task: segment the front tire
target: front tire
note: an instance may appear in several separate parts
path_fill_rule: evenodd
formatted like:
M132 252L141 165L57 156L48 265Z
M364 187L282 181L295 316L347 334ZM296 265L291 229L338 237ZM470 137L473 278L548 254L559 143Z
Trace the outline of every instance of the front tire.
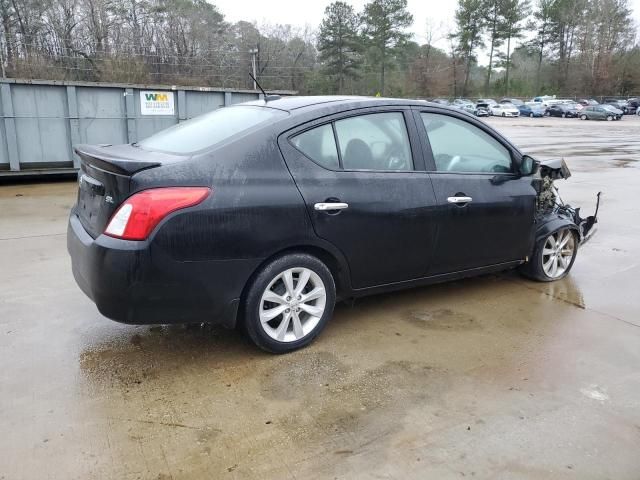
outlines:
M559 280L568 275L576 259L578 248L578 236L576 232L568 228L561 228L539 241L534 248L534 252L529 262L521 267L521 273L532 279L543 282L549 282Z
M580 116L581 120L588 120L588 119L587 115L584 115L584 114Z
M266 265L260 270L251 283L246 294L243 312L244 327L249 337L257 346L271 353L286 353L304 347L314 340L332 316L336 298L335 283L330 271L322 261L308 254L294 253L277 258Z
M613 119L613 117L611 116L607 116L606 119L608 121L612 121Z

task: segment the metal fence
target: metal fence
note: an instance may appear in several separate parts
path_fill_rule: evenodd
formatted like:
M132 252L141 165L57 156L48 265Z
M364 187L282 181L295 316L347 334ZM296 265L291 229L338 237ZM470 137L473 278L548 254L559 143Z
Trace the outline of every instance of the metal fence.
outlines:
M0 109L2 117L0 124L0 176L60 173L72 173L79 167L79 160L73 151L73 145L84 143L95 144L107 143L118 144L135 142L169 126L211 110L238 103L257 99L262 96L253 90L231 90L202 87L175 87L163 85L140 85L6 79L0 79ZM296 94L290 91L275 92L284 95Z

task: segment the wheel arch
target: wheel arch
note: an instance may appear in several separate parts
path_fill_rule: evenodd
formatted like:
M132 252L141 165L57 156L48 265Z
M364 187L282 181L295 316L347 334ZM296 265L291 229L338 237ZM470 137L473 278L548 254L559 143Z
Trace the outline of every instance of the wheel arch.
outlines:
M563 228L568 228L577 234L579 239L580 234L578 226L570 219L558 216L550 216L544 218L542 222L537 227L535 231L534 248L538 243L540 241L559 230Z
M241 305L253 280L256 276L264 267L275 259L289 254L300 253L305 253L313 256L317 258L325 264L331 273L335 283L336 289L336 298L340 299L348 297L352 291L350 278L350 274L347 262L341 254L333 249L309 243L290 246L279 250L273 253L266 258L256 267L248 278L242 291L241 298Z

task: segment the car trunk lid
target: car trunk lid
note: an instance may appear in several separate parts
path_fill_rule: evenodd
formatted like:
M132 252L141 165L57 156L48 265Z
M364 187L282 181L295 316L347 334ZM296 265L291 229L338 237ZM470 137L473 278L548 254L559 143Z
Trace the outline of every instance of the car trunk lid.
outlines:
M162 165L184 159L185 157L143 150L133 145L120 145L116 146L108 145L78 145L75 150L81 160L78 176L79 184L76 211L81 223L88 233L94 238L102 234L115 210L131 193L131 177L140 171L158 167Z

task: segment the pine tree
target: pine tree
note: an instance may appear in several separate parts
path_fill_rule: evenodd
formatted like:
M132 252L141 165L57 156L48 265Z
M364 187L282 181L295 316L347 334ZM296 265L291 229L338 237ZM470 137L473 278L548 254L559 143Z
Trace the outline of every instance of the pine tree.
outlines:
M509 95L509 78L511 63L511 43L513 39L521 38L525 29L523 22L530 13L530 7L529 0L506 0L505 17L505 30L503 34L506 41L507 47L505 58L505 95Z
M407 0L373 0L364 7L362 19L364 25L363 33L374 62L379 64L380 70L380 93L384 96L385 88L385 70L393 57L406 43L410 36L403 31L413 23L413 15L407 11Z
M483 5L485 0L459 0L455 15L457 30L453 35L456 39L458 43L458 47L465 65L465 74L462 95L467 97L468 93L469 79L472 61L475 61L475 51L483 46L482 35L485 24L484 12Z
M485 84L485 95L489 97L491 85L491 77L493 69L494 59L495 53L497 48L501 47L504 42L505 31L507 27L505 18L506 16L505 8L508 2L504 0L485 0L483 7L485 11L485 19L489 44L490 45L486 79Z
M359 19L352 6L342 1L336 1L326 7L324 17L320 26L318 42L318 50L320 54L320 60L324 63L324 68L329 75L337 77L337 89L340 94L344 91L344 83L346 78L357 78L359 69L362 62L361 57L362 47L359 35Z

